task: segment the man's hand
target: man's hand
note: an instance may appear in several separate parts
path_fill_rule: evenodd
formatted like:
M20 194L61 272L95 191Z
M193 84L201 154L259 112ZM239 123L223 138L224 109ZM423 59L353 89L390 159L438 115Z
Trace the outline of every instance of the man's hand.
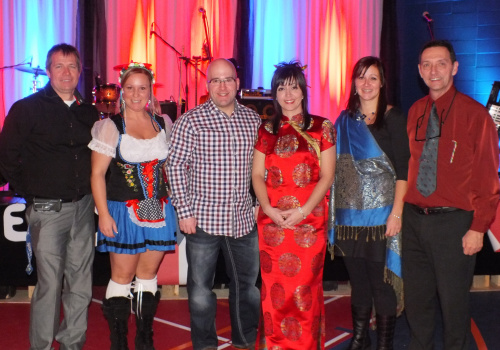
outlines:
M478 252L482 249L483 243L484 233L472 230L468 230L466 234L463 236L462 240L462 244L465 256L466 255L472 255Z
M180 220L179 223L180 230L186 234L192 234L196 233L197 220L195 217L191 217L189 218Z

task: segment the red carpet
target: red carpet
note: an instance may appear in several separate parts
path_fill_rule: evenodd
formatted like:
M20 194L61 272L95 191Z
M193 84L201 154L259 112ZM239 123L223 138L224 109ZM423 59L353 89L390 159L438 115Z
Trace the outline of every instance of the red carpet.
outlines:
M192 349L189 326L189 317L187 300L161 300L154 324L155 346L157 350L171 350ZM29 303L0 303L0 339L2 339L0 348L14 350L25 350L29 348L28 334L29 316ZM327 326L326 335L328 347L335 346L351 336L346 330L351 329L350 312L350 297L325 297L326 321ZM108 325L104 318L100 307L104 289L97 287L94 290L94 298L89 309L89 319L86 344L84 350L98 350L109 349L109 336ZM219 349L231 349L230 336L229 308L227 299L219 299L218 304L216 324L219 338ZM129 348L134 349L135 325L135 320L132 314L129 320ZM58 350L59 346L55 341L54 348Z
M161 300L154 325L155 339L155 346L157 350L173 350L192 349L189 326L189 318L187 300ZM474 341L473 349L484 350L498 348L498 332L500 321L496 316L498 307L500 303L500 292L486 292L484 293L472 293L472 330ZM18 350L25 350L29 348L28 334L29 314L29 303L1 302L0 307L0 349ZM346 349L351 333L350 296L325 296L326 324L326 349L335 350ZM95 287L94 292L94 298L89 309L89 320L85 350L98 350L109 349L109 333L107 324L102 314L100 306L104 291L104 287ZM219 299L216 321L219 339L219 349L231 349L230 338L230 327L228 305L227 299ZM396 326L395 349L407 349L409 336L405 316L399 318ZM130 349L134 349L135 320L132 314L129 321L129 343ZM437 350L443 347L438 340L435 346ZM375 339L375 332L371 331L372 343ZM54 343L55 350L59 349L58 343Z

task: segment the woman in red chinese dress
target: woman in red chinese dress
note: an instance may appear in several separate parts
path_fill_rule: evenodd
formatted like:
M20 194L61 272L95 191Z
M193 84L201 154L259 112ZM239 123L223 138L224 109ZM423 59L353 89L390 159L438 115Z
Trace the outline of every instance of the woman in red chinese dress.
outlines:
M276 115L273 119L262 124L259 130L254 156L252 178L254 189L260 205L258 216L259 242L262 282L261 296L263 329L267 349L324 349L324 310L322 281L324 257L326 246L325 216L327 212L325 195L334 181L336 150L336 132L330 120L309 114L307 108L307 86L302 67L298 62L278 64L271 83Z

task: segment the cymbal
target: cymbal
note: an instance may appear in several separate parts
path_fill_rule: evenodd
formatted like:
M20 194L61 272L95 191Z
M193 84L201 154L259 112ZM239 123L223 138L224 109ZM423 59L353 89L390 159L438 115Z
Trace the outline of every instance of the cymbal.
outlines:
M23 72L30 73L36 75L47 75L45 70L39 67L39 66L35 68L34 67L18 66L19 67L15 67L15 69Z

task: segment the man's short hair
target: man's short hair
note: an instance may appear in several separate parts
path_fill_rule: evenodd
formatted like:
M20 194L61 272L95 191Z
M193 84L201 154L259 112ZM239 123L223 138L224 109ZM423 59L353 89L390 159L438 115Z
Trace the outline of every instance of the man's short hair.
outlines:
M77 49L73 46L65 43L55 45L48 51L46 61L46 69L50 71L50 69L52 61L52 57L55 53L60 52L62 52L64 56L66 56L72 54L75 56L77 62L78 68L80 72L82 71L82 67L79 53Z
M423 51L429 48L434 47L444 47L449 51L452 64L456 61L456 55L452 44L447 40L433 40L428 42L424 45L420 51L419 56L419 63L421 62L421 58Z

